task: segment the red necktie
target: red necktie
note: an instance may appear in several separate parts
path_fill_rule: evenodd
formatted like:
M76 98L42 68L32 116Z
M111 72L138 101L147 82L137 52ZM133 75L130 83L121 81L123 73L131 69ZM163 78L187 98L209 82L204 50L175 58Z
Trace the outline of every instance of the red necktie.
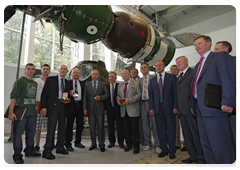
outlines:
M197 74L195 78L192 91L192 95L195 97L196 84L199 74L201 67L202 61L204 58L205 57L201 57L200 60L199 66L198 69Z
M179 82L181 80L183 76L183 71L180 75Z
M124 98L126 98L126 96L128 81L126 84L125 82L124 93Z

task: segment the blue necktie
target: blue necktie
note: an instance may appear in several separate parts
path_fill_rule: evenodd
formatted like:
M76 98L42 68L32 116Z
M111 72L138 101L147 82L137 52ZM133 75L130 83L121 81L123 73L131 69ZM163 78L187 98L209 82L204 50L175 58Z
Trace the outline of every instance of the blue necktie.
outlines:
M78 94L77 81L75 81L75 93Z
M61 78L61 89L63 93L65 91L65 87L63 82L63 78Z
M114 84L112 84L112 88L111 99L112 106L114 107Z
M96 93L96 81L94 81L94 83L93 90L95 96Z
M162 95L162 80L161 76L163 75L159 74L159 84L158 82L159 87L159 91L160 99L159 98L160 102L161 104L163 100Z

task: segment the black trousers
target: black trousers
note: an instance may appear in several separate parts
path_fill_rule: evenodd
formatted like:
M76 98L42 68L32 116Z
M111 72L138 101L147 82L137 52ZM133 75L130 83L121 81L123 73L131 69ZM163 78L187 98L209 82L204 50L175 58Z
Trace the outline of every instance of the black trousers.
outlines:
M138 149L140 148L139 144L140 146L140 142L139 125L139 117L129 117L129 116L126 111L125 117L124 115L123 120L123 124L124 134L126 141L126 143L128 147L132 147L132 145L134 149Z
M71 146L71 142L73 138L73 125L75 118L76 120L76 127L75 140L75 144L77 144L81 143L81 139L83 128L83 123L84 118L83 109L81 102L82 101L74 101L73 110L72 114L68 115L67 118L66 132L65 139L65 145L67 146Z
M107 110L107 115L108 129L108 133L109 141L111 144L115 144L116 140L115 133L115 122L116 120L117 128L118 142L119 144L123 144L124 140L124 136L123 127L122 119L120 115L120 113L118 113L114 112L113 108L111 105L112 109L113 110Z
M50 152L53 150L54 144L55 132L57 123L58 121L58 129L57 140L56 149L59 150L63 150L64 148L65 134L66 116L65 112L66 108L65 104L63 103L59 100L56 105L54 112L51 117L48 117L48 124L47 133L46 142L44 146L44 152Z

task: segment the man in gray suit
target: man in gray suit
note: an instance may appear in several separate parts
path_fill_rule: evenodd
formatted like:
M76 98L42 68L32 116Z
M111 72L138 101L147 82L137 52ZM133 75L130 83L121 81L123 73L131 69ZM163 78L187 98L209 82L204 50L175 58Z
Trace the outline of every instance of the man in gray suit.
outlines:
M88 115L89 122L90 126L90 130L91 142L92 142L91 146L88 150L92 150L97 147L96 140L96 124L97 126L97 131L100 150L102 152L106 151L105 150L105 146L104 142L105 142L104 121L104 117L105 109L104 100L105 100L109 97L109 93L106 87L106 84L102 82L98 81L98 79L100 76L100 74L98 70L93 70L91 74L92 81L86 83L85 85L83 101L83 105L84 115Z
M177 97L178 109L180 117L182 128L186 146L188 153L191 156L187 159L181 161L184 163L190 163L194 162L201 163L205 163L204 161L204 157L201 145L200 140L196 118L194 118L191 112L190 100L191 90L191 84L193 76L193 69L188 67L188 58L185 56L181 56L176 59L176 63L178 68L181 72L180 76L178 77L177 84Z
M149 109L149 103L148 86L151 78L155 77L149 74L150 69L148 63L142 63L140 69L141 67L141 72L143 75L143 77L139 79L140 84L141 86L142 96L140 100L141 114L140 118L141 118L145 142L147 146L143 149L144 151L149 150L151 150L153 146L151 140L151 134L150 123L149 119L151 120L154 143L154 146L156 150L157 154L161 152L159 140L157 132L155 117L155 116L150 114Z
M138 154L139 152L140 145L139 124L140 108L139 104L139 100L141 97L141 90L140 83L136 81L130 79L130 74L128 70L123 70L122 73L122 77L124 81L118 85L117 99L118 103L120 106L120 110L121 116L123 119L124 134L125 136L127 146L123 151L127 152L132 149L132 145L134 148L133 154ZM124 101L123 102L119 99L123 99Z

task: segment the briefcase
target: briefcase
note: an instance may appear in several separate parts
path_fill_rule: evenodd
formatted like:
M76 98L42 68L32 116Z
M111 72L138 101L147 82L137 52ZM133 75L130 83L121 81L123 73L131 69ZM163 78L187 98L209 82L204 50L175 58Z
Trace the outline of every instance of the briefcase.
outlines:
M221 109L221 102L222 98L221 95L222 91L221 86L213 84L207 83L206 83L205 87L205 91L204 102L205 106L214 108L219 109Z
M205 91L204 102L205 106L214 108L219 109L221 109L222 91L221 86L213 84L207 83L206 83L205 87ZM233 112L230 114L235 115L236 115L236 110L237 109L233 108Z

